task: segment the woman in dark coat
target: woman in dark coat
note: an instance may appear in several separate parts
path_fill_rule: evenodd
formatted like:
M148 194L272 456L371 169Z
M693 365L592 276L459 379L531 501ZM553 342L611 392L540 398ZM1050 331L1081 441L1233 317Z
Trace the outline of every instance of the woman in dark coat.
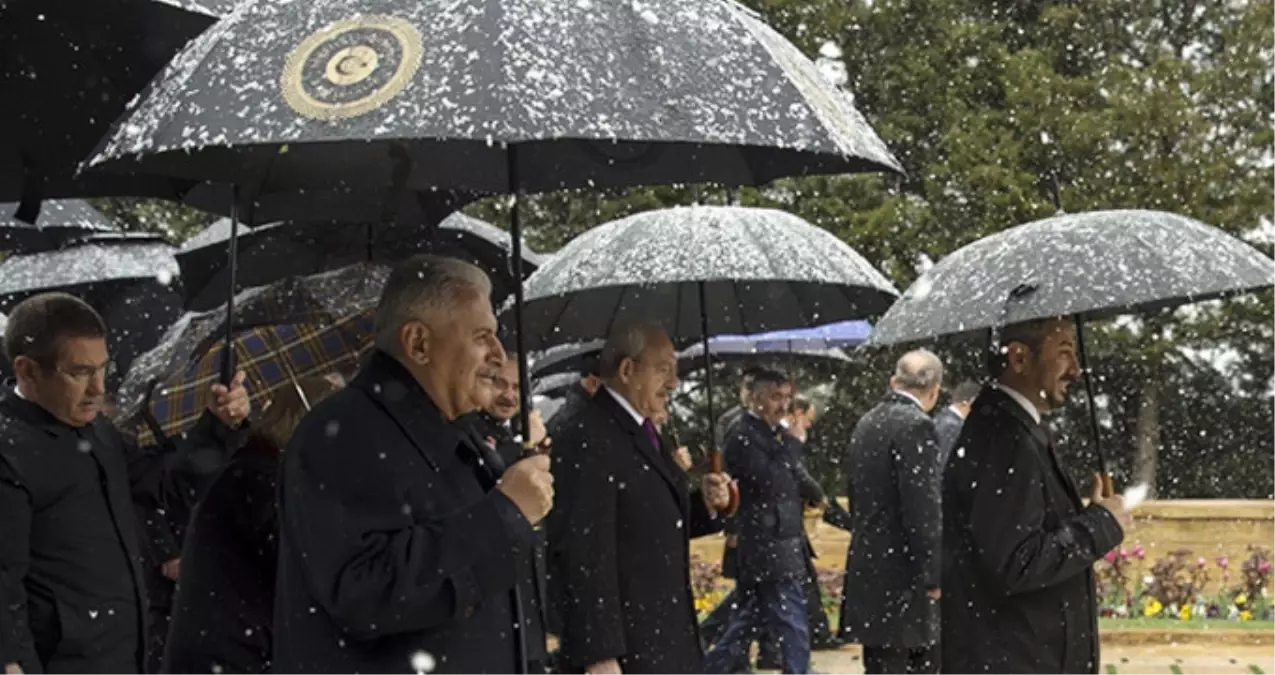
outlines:
M183 549L181 574L174 603L172 623L165 652L163 673L268 673L271 669L273 611L277 546L276 496L279 456L306 411L340 387L334 378L310 377L283 388L271 400L244 447L236 453L195 510Z

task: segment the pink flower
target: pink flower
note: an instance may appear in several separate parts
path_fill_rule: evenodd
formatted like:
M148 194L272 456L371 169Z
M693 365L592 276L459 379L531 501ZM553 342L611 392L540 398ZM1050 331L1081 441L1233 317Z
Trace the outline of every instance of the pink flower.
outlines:
M1104 556L1104 560L1109 563L1114 564L1117 556L1117 551L1113 549Z
M1127 560L1131 552L1122 548L1119 553L1120 559L1123 560Z
M1136 545L1132 550L1132 555L1136 558L1140 560L1144 559L1145 555L1145 549L1140 545Z
M1216 564L1221 568L1226 569L1229 564L1229 558L1224 555L1216 557Z
M1201 568L1205 567L1206 563L1206 559L1202 556L1197 559L1197 567Z
M1272 569L1272 563L1268 560L1261 560L1258 564L1257 568L1260 573L1269 573Z

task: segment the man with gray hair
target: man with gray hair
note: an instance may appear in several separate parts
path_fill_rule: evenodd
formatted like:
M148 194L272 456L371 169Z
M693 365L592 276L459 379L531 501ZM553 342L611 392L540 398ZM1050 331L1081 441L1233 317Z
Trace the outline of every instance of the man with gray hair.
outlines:
M375 353L348 388L322 401L302 420L283 456L279 496L279 563L275 605L274 668L277 672L408 672L437 669L449 672L527 672L528 662L543 658L543 643L531 644L517 588L530 564L536 538L533 528L552 506L552 477L546 455L520 460L507 469L497 453L456 419L488 404L505 357L490 302L490 282L482 271L458 260L419 255L400 264L388 278L375 319Z
M850 499L853 509L853 536L849 551L841 626L845 638L863 644L865 673L937 673L938 667L940 551L941 545L940 481L935 460L939 447L935 426L928 413L937 403L943 374L942 361L928 350L915 350L900 357L890 382L891 392L859 421L852 435L847 460Z
M688 489L688 476L674 460L672 445L659 435L654 421L668 413L668 396L678 385L676 352L665 331L656 327L638 325L622 328L608 338L601 354L600 373L604 384L572 427L555 440L554 472L562 492L549 525L550 569L560 591L562 672L611 673L703 673L703 660L690 581L689 539L722 529L716 513L729 505L728 475L707 473L695 494Z

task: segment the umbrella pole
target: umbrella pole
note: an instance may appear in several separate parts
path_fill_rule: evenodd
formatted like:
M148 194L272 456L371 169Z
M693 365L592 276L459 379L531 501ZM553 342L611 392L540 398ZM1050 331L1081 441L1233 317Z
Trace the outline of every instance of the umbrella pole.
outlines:
M709 439L713 440L715 433L715 418L713 402L713 380L707 305L706 296L706 286L705 282L699 282L698 287L701 315L701 321L703 354L707 407L709 426ZM721 449L714 448L711 452L716 452Z
M514 313L516 334L515 339L519 369L519 420L522 439L523 455L527 456L536 452L530 438L529 408L530 396L530 386L525 342L523 314L524 292L522 280L522 235L520 217L520 184L518 171L517 146L511 143L507 147L507 169L510 192L514 197L510 216L511 246L508 268L512 278L515 298ZM517 615L518 672L530 673L521 584L515 584L513 589Z
M1101 445L1100 428L1098 419L1094 389L1086 355L1083 322L1083 318L1078 314L1075 319L1077 342L1077 351L1086 393L1088 411L1094 448L1098 458L1103 484L1103 490L1106 495L1114 494L1114 489L1106 458Z
M235 292L237 277L237 246L238 242L240 189L237 184L232 186L230 212L230 235L227 242L227 254L228 286L226 304L226 328L225 341L221 358L221 382L228 386L233 380L235 369L235 359L233 345L235 318Z

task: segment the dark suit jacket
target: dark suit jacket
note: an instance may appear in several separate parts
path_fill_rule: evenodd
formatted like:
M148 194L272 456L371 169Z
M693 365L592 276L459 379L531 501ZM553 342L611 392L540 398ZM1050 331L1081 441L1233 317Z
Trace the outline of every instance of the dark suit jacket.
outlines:
M964 422L963 418L949 407L945 407L933 416L939 445L939 451L936 462L941 476L959 435Z
M237 442L232 433L207 413L185 439L178 439L165 448L145 452L125 440L104 416L81 428L71 428L8 388L0 399L0 566L7 577L5 605L0 610L9 614L0 623L10 635L7 659L16 659L26 672L142 672L145 648L146 587L135 503L151 508L163 503L164 495L185 490L184 484L202 471L216 471L227 449ZM203 452L217 455L212 462Z
M400 363L378 352L349 387L325 399L302 420L283 456L279 499L280 552L276 583L274 661L275 672L416 672L412 657L421 652L434 656L435 672L514 672L520 668L517 630L520 609L514 601L515 586L535 543L534 530L514 504L496 488L498 457L461 425L451 424Z
M842 618L842 628L856 641L871 647L917 648L933 644L938 639L938 604L927 596L927 590L940 587L940 513L939 482L935 460L937 441L932 420L912 398L892 392L858 422L852 435L847 461L853 505L853 535L849 550L845 591L847 615Z
M801 443L781 428L769 428L764 421L752 414L744 414L727 435L724 451L725 471L738 481L740 492L740 508L734 517L738 522L739 546L739 581L746 585L768 580L803 578L806 573L805 533L803 523L804 502L799 453Z
M689 539L721 529L721 523L710 515L699 494L688 491L688 476L676 465L668 442L653 448L645 431L608 391L599 390L577 426L554 440L554 466L556 501L549 528L550 568L564 592L561 610L563 624L562 653L567 668L577 669L615 657L625 673L702 673L702 655L690 582Z
M546 432L551 439L555 439L577 423L580 416L588 406L592 398L586 389L577 382L566 390L564 403L546 422Z
M1111 513L1098 505L1083 506L1079 492L1054 453L1048 434L1020 405L1003 392L988 387L975 402L957 443L965 452L951 458L944 477L942 672L1041 673L1098 672L1097 606L1093 563L1122 542L1123 531Z

